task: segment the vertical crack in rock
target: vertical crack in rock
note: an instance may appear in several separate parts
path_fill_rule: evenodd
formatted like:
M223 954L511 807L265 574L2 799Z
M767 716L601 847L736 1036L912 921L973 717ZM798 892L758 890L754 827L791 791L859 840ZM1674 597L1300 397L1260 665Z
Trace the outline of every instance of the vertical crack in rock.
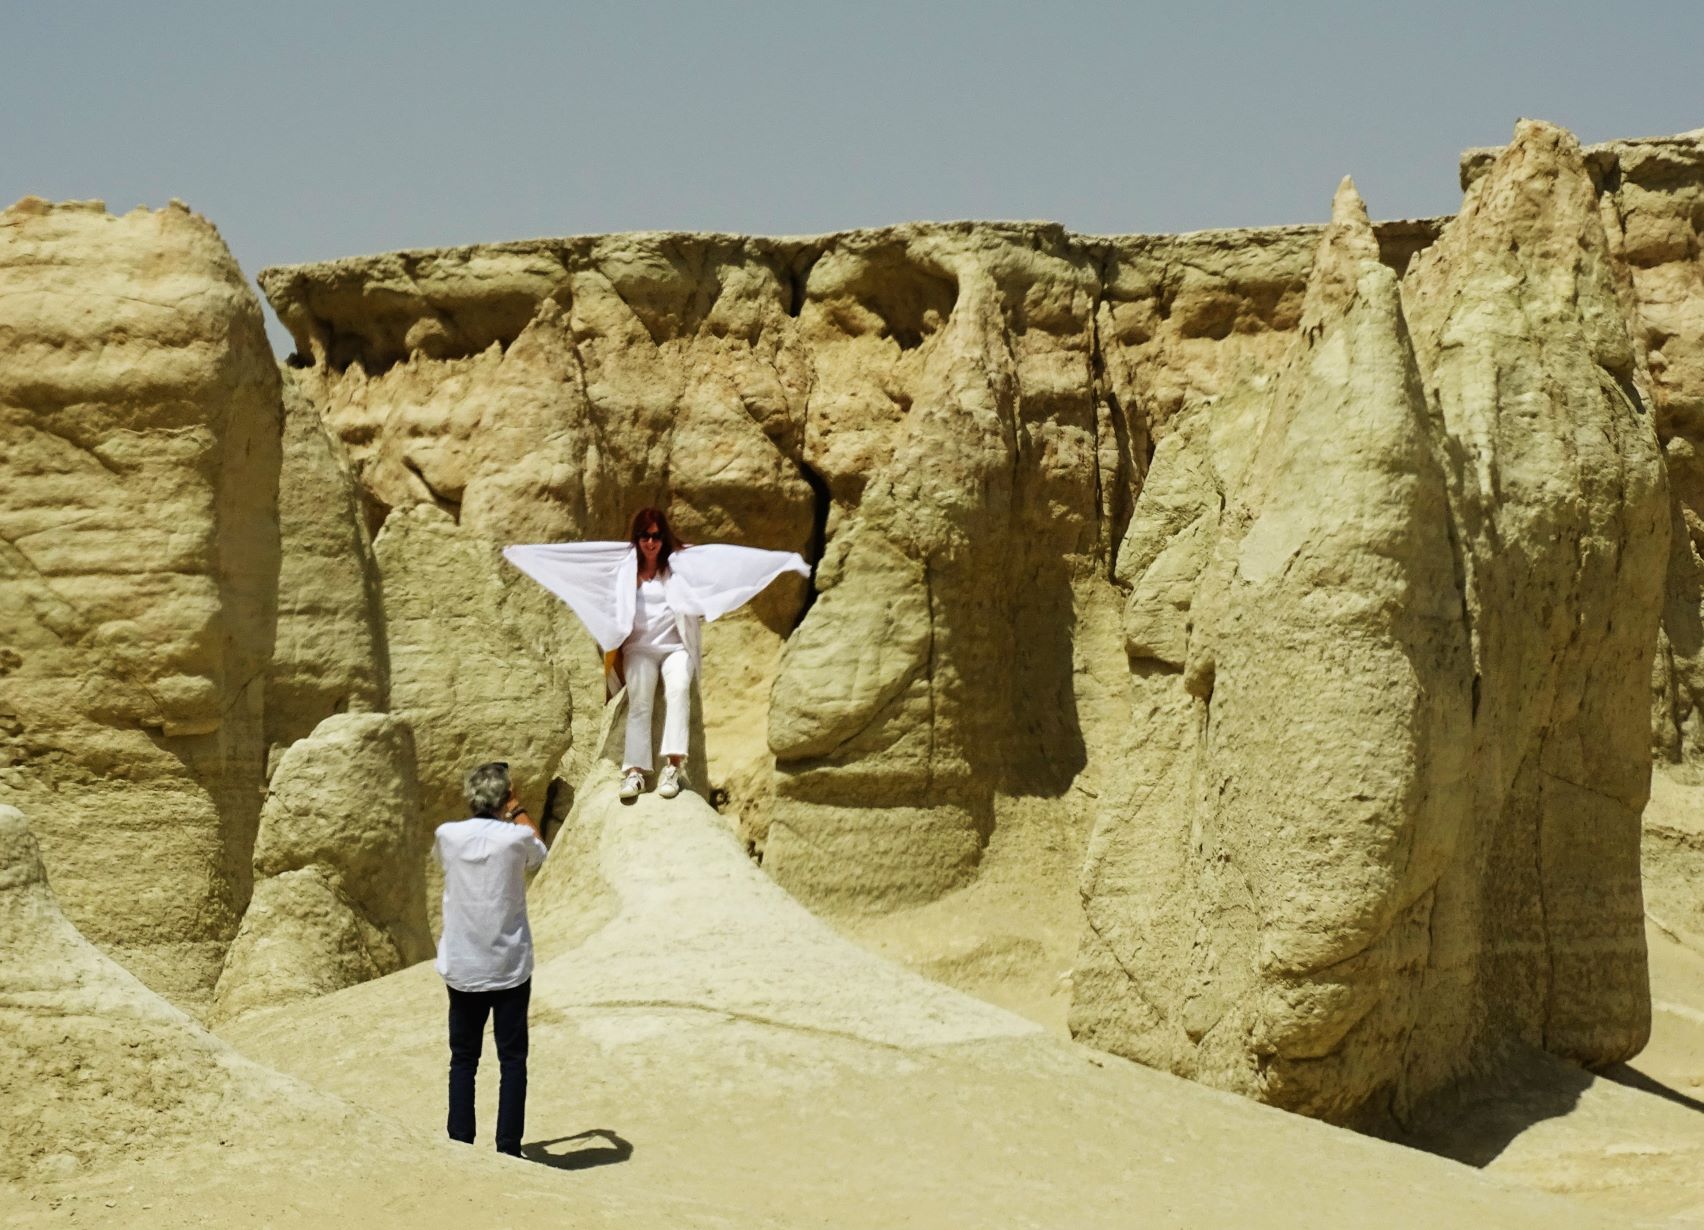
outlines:
M786 315L796 319L802 314L807 298L807 289L811 272L821 252L807 249L793 255L787 264L788 292Z
M829 487L823 476L805 461L801 460L797 462L801 476L809 487L813 498L813 508L811 532L804 556L814 566L823 561L828 539L828 527L833 501ZM791 632L803 622L816 600L818 591L814 574L807 584L806 593Z
M1097 538L1105 555L1106 575L1110 578L1117 575L1118 553L1144 473L1134 465L1124 407L1110 384L1107 371L1107 359L1102 340L1102 311L1105 300L1104 256L1094 264L1094 292L1088 315L1090 354L1090 386L1096 418L1097 446L1094 470L1094 504L1096 512ZM1104 454L1108 435L1112 451L1110 476Z

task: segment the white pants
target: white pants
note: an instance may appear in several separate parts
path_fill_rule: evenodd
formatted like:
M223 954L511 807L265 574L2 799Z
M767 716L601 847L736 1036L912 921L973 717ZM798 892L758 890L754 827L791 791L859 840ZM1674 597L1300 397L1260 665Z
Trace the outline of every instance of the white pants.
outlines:
M628 707L626 724L624 768L638 768L649 772L653 767L652 744L652 716L659 672L664 686L666 707L660 753L665 757L687 755L692 670L690 654L683 649L673 651L662 657L639 651L625 651L623 655Z

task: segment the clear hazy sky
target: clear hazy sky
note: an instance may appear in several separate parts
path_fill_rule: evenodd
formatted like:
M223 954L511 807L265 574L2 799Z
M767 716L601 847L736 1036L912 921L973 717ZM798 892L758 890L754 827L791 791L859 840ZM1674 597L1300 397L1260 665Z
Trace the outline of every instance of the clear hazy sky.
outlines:
M216 222L245 269L397 248L632 229L685 229L798 234L916 219L1054 219L1083 232L1163 231L1324 220L1338 178L1353 173L1375 218L1453 212L1459 150L1505 140L1518 116L1550 118L1591 141L1704 127L1704 0L1608 3L1163 3L758 3L320 3L65 3L0 1L0 197L103 198L114 211L181 198Z

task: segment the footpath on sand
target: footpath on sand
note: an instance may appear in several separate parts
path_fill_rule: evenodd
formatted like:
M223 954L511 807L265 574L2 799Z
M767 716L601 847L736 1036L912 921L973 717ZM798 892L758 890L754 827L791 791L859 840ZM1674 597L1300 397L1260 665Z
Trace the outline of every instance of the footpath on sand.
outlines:
M707 1209L742 1225L1129 1226L1135 1217L1159 1224L1575 1226L1605 1224L1590 1208L1502 1185L1465 1166L1298 1118L1052 1038L1031 1022L912 974L851 943L801 907L748 860L717 814L695 794L619 802L614 767L598 764L530 893L536 942L526 1156L572 1200L623 1211L630 1223L691 1224ZM428 963L389 977L232 1024L228 1036L247 1053L360 1105L412 1123L436 1125L443 1118L444 990ZM489 1147L496 1074L488 1061L482 1078L480 1153Z

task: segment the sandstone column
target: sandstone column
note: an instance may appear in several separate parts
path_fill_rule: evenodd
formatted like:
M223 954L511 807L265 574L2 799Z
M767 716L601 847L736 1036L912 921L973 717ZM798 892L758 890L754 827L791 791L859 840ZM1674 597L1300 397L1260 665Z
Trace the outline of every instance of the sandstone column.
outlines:
M98 203L55 206L28 198L0 215L0 701L0 798L34 814L49 874L71 920L156 989L191 1007L205 1004L247 898L264 769L263 682L273 643L278 559L279 382L256 300L213 226L180 205L111 218Z

